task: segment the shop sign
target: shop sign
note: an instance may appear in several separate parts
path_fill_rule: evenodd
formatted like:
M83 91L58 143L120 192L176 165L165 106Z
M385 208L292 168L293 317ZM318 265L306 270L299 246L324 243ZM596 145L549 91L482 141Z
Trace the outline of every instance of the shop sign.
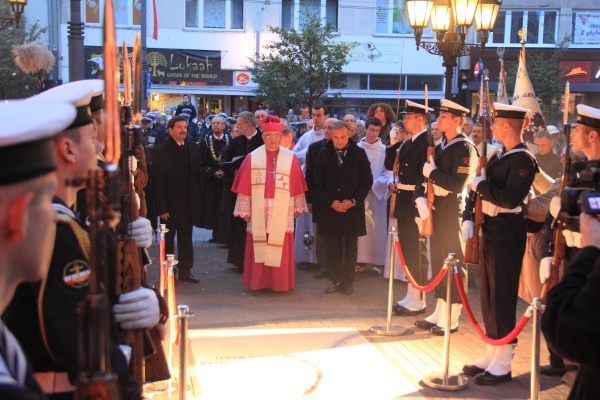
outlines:
M169 49L153 49L149 48L146 57L149 74L152 81L170 81L174 80L181 81L198 82L221 83L221 51L216 51ZM104 69L103 50L100 46L86 46L84 52L86 64L85 73L85 78L101 78ZM128 53L132 55L131 48Z
M247 87L255 87L257 86L252 79L252 73L248 71L234 71L234 86Z
M592 13L574 12L574 21L573 44L592 44L596 45L600 44L600 13Z

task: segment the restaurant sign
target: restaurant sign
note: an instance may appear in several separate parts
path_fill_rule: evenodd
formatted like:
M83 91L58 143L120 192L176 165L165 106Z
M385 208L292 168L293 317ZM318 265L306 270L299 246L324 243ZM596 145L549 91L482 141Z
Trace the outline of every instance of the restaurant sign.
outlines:
M210 82L217 83L221 82L221 51L167 49L150 49L147 50L147 61L149 73L153 81L171 81ZM102 78L104 68L103 51L102 47L96 46L86 46L84 51L86 64L85 71L85 78ZM119 58L121 58L121 49L119 49ZM132 51L130 47L129 52L131 58Z

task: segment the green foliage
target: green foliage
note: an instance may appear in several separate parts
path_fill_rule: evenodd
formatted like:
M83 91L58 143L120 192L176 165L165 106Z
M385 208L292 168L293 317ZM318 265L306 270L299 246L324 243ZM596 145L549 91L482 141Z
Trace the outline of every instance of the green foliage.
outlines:
M258 101L268 103L271 107L280 108L288 108L293 106L308 105L311 112L314 104L323 98L331 83L335 82L341 73L343 66L348 63L347 56L356 43L336 43L332 42L334 30L331 24L323 24L316 15L306 12L305 22L300 33L294 29L287 30L277 27L269 27L270 32L277 34L280 38L264 47L269 53L261 55L258 61L250 59L254 65L248 68L258 86L255 92Z
M11 49L26 42L37 41L43 33L47 32L47 28L41 28L37 23L26 27L22 20L20 27L16 28L14 25L4 30L0 30L0 62L0 99L26 98L38 93L38 78L36 74L25 74L16 66ZM0 5L0 16L5 17L12 17L9 6L5 5Z
M527 71L536 95L540 103L541 109L547 124L558 125L559 119L561 115L560 105L565 86L564 82L560 82L561 74L559 62L562 60L567 50L568 38L566 38L556 45L556 50L549 52L542 52L532 55L530 51L526 51L526 63ZM514 93L515 79L518 68L518 61L506 61L507 76L512 78L507 79L507 92L510 94Z

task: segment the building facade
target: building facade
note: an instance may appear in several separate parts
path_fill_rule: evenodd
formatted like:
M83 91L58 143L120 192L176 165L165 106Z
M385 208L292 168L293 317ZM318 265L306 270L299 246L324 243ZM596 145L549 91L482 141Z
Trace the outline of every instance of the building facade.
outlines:
M430 104L436 106L444 94L444 70L441 57L416 49L414 36L406 17L404 0L372 0L361 2L350 0L284 0L280 1L204 0L149 0L147 4L157 6L155 15L151 5L148 10L146 44L149 76L148 97L151 108L160 110L179 104L182 94L188 94L199 110L199 114L224 111L228 114L254 109L252 79L246 69L258 53L265 52L264 46L276 38L269 31L270 26L301 29L304 9L317 14L336 28L336 41L359 43L351 53L342 77L347 87L341 90L341 98L325 100L332 108L332 114L342 116L349 112L361 117L373 102L386 101L396 108L399 99L424 100L424 85L428 83ZM572 83L571 90L577 100L598 106L600 54L600 6L591 1L535 0L528 1L504 0L497 22L484 52L460 58L454 76L452 97L476 111L478 82L473 73L474 66L480 58L490 71L491 89L496 88L499 66L496 48L506 47L505 60L517 59L520 46L517 31L522 28L528 29L528 53L555 51L555 44L569 37L569 47L563 67L570 71L579 67L588 73ZM72 7L79 7L84 28L84 53L77 62L83 63L87 77L99 76L103 68L101 55L104 0L30 0L25 10L27 22L38 20L49 27L47 38L50 47L57 56L54 79L68 82L70 64L68 48L69 40L68 24ZM114 0L118 42L132 44L135 33L141 31L142 13L142 0ZM426 28L422 41L435 41L435 33ZM466 40L476 42L476 33L472 28Z

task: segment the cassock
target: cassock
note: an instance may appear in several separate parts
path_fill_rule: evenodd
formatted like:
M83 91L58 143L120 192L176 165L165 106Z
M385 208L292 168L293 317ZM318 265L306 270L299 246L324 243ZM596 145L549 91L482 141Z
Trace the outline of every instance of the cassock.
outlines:
M380 266L385 264L386 245L388 245L387 224L388 220L387 213L387 199L391 193L389 189L389 183L393 181L392 172L384 168L385 152L385 146L378 137L376 143L370 144L363 138L357 145L364 149L369 160L373 177L373 184L369 192L365 201L368 205L368 208L375 223L375 227L372 231L367 230L367 235L358 238L358 262L373 264Z
M298 232L295 236L294 246L296 263L318 263L316 250L317 244L313 245L311 250L306 249L304 243L304 234L307 229L312 236L317 236L315 228L316 226L313 222L312 217L312 213L307 212L299 216L296 222L296 231ZM304 134L294 146L293 151L297 157L303 173L306 175L306 167L308 147L313 143L324 139L324 130L316 131L313 129Z
M274 291L287 291L295 287L295 271L293 237L294 233L294 216L308 211L304 194L307 188L298 160L292 152L282 147L272 152L262 146L246 157L236 176L232 190L237 196L234 215L241 218L250 217L247 227L244 266L243 285L253 290L268 288ZM279 247L279 265L269 257L277 251ZM277 229L281 231L284 246L278 246ZM256 203L263 203L262 210L257 209ZM264 187L264 191L255 189ZM265 215L258 215L261 211ZM260 162L264 159L264 165ZM289 164L285 164L287 158Z

